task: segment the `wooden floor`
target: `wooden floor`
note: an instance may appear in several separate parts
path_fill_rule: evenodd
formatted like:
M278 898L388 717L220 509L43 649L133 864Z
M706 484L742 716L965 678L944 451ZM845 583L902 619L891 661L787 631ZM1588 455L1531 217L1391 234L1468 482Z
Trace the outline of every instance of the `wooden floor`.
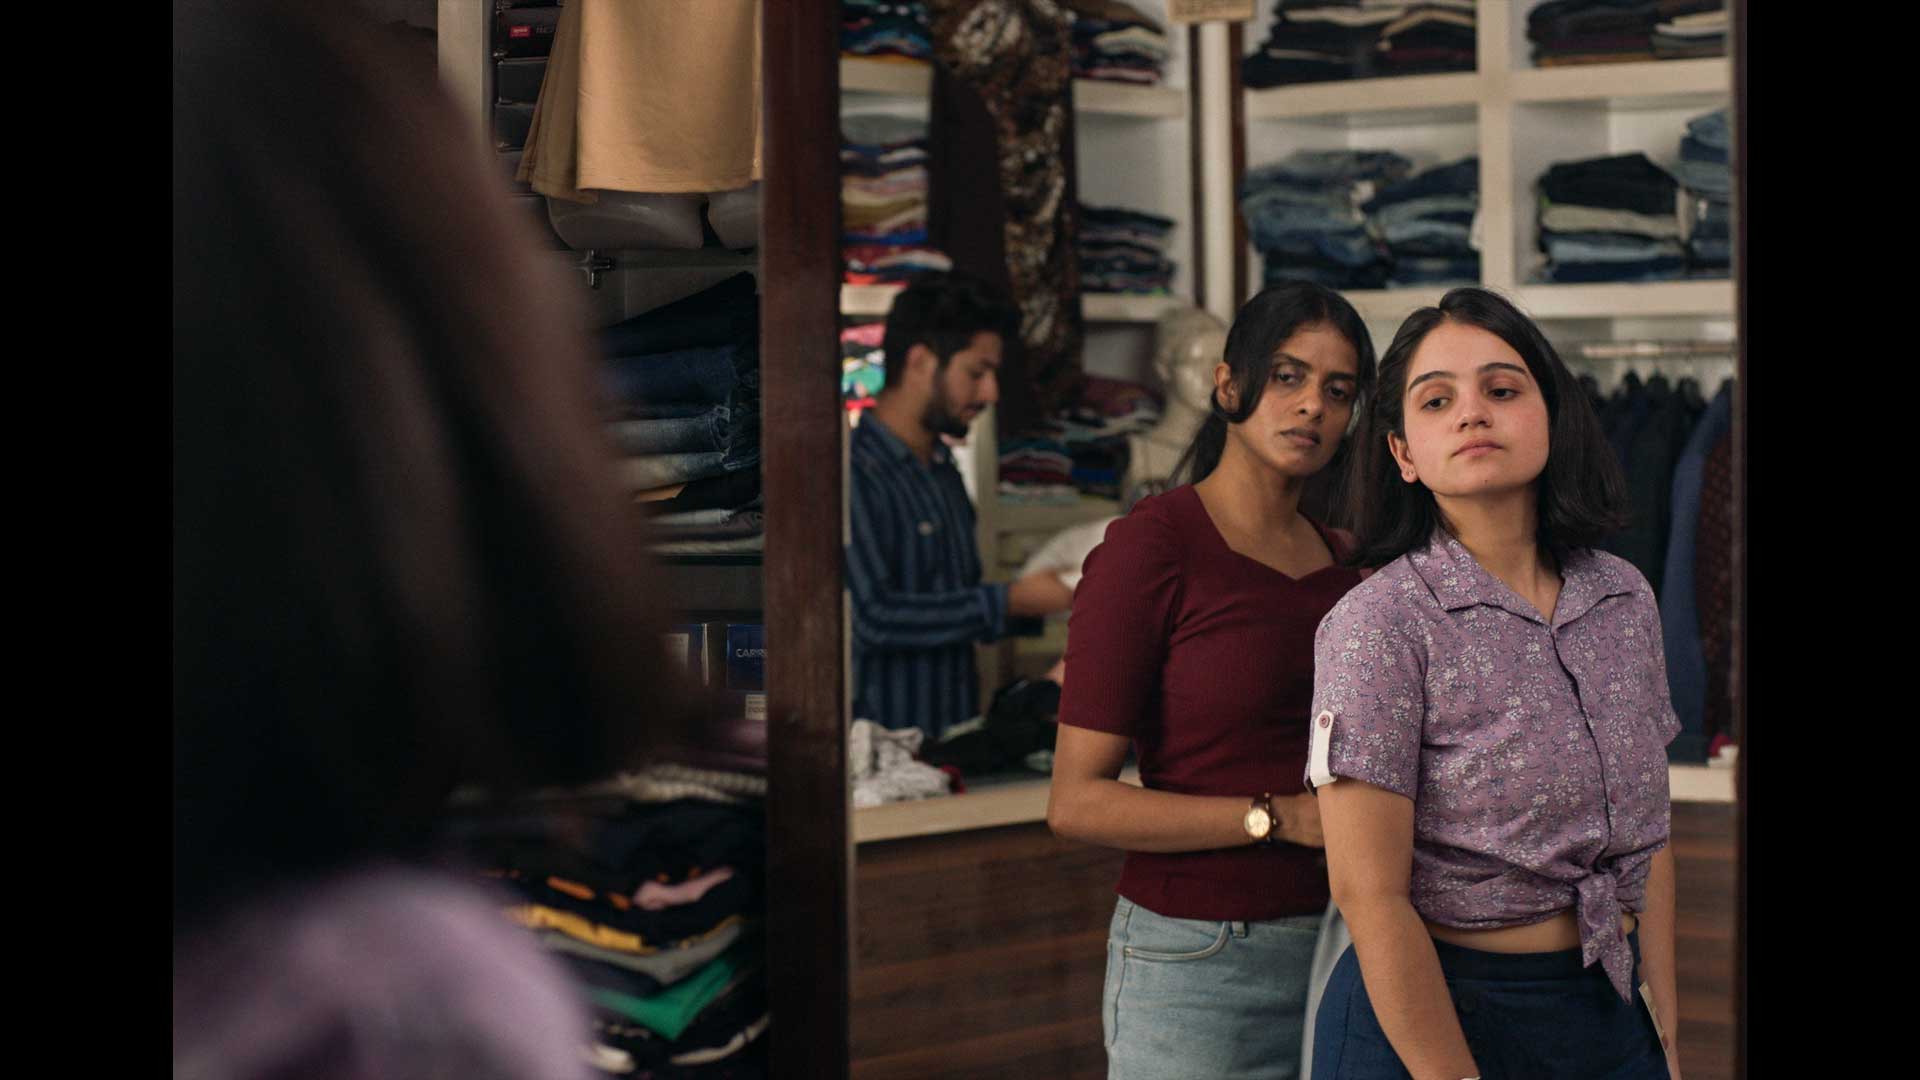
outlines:
M852 1016L853 1075L866 1080L945 1077L1096 1078L1106 1075L1099 1010L1104 970L1106 932L1121 855L1055 839L1039 824L863 845L858 850ZM1679 876L1679 937L1682 1063L1689 1080L1732 1080L1733 807L1685 804L1674 806L1673 829Z

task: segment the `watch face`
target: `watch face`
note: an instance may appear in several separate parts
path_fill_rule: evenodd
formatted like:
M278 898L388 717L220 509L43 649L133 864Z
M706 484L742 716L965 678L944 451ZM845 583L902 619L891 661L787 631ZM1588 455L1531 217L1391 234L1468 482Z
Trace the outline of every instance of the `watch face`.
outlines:
M1256 806L1248 810L1244 819L1244 826L1249 835L1256 839L1264 839L1271 827L1271 819L1264 809Z

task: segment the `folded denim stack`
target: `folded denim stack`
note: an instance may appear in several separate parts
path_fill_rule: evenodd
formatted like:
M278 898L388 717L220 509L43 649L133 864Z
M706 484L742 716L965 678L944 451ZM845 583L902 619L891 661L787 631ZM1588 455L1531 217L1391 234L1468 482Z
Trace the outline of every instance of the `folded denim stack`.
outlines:
M1478 157L1470 157L1448 165L1437 166L1404 181L1383 188L1363 206L1371 231L1385 242L1393 259L1388 283L1397 287L1473 284L1480 280L1480 258L1471 241L1471 228L1478 206Z
M743 272L694 295L650 311L602 331L601 339L608 361L603 372L609 392L608 432L626 459L622 463L626 482L653 519L654 550L664 553L757 550L759 482L758 300L753 275Z
M1686 193L1686 210L1691 224L1686 243L1689 276L1718 278L1730 275L1731 255L1731 225L1728 111L1724 107L1688 120L1688 133L1682 140L1675 172Z
M1656 58L1663 60L1726 56L1729 17L1724 0L1663 0L1658 4L1661 21L1654 27L1652 42Z
M1533 63L1541 67L1689 58L1725 55L1727 24L1724 0L1549 0L1529 10L1527 36L1533 44Z
M1083 293L1167 293L1176 267L1166 252L1174 220L1143 211L1116 207L1098 207L1080 204L1079 263Z
M1300 150L1279 162L1249 170L1241 188L1241 207L1253 246L1264 256L1264 284L1291 279L1311 280L1336 289L1381 288L1386 284L1391 265L1389 250L1367 229L1367 219L1360 206L1373 198L1379 188L1405 179L1411 171L1411 161L1395 152L1368 150Z
M1243 60L1243 83L1250 88L1408 74L1474 70L1476 63L1476 10L1474 0L1345 0L1278 0L1273 7L1275 20L1262 46Z
M919 0L842 0L841 52L848 55L893 61L926 61L931 55L930 32L925 4Z
M883 342L885 321L875 321L847 327L840 334L842 365L842 400L848 411L856 413L872 405L885 383Z
M1069 481L1079 493L1118 500L1121 496L1128 463L1128 436L1149 430L1161 419L1162 401L1147 387L1123 380L1091 375L1085 378L1072 404L1048 424L1048 431L1066 451L1070 461Z
M602 1073L631 1076L720 1078L764 1075L768 1009L761 919L765 857L764 812L760 799L741 799L732 790L764 790L764 777L682 769L703 783L666 785L690 793L729 789L659 802L661 784L627 795L578 795L530 799L506 808L462 812L450 825L453 840L471 861L512 893L518 902L504 912L571 971L593 1017L587 1060Z
M1544 280L1552 282L1614 282L1668 280L1681 277L1686 263L1677 208L1678 185L1675 178L1638 152L1553 165L1538 181L1540 200L1539 241L1548 258Z
M1163 28L1137 8L1120 0L1067 0L1073 20L1073 75L1077 78L1155 85L1162 81L1169 56L1168 38Z
M951 269L951 259L927 245L927 122L881 114L843 116L841 153L844 280L851 284L900 284L918 272Z

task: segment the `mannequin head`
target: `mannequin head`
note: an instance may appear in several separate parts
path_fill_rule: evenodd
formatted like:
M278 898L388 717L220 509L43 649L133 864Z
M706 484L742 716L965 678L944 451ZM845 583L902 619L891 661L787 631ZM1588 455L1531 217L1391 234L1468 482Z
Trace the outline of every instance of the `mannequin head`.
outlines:
M1153 368L1167 392L1170 404L1176 402L1193 411L1206 412L1210 409L1214 369L1224 358L1228 329L1220 320L1204 310L1189 307L1174 310L1161 317L1158 323Z

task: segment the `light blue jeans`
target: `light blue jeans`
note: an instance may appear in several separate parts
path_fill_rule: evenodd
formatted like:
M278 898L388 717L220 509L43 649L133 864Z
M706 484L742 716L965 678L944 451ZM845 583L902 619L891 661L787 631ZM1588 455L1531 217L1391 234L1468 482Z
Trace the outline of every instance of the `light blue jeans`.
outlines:
M1310 976L1322 920L1319 914L1251 922L1180 919L1162 916L1121 897L1111 923L1102 1017L1110 1080L1298 1080Z

